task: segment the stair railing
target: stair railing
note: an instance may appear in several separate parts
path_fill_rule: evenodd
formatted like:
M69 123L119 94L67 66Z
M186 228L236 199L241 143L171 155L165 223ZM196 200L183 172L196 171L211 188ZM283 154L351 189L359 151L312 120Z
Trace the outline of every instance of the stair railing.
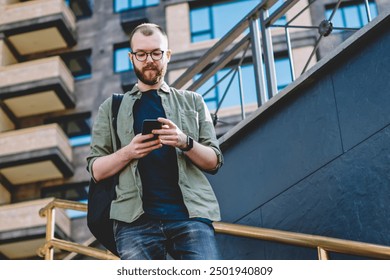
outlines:
M237 56L244 52L249 46L250 52L244 54L245 64L253 65L257 103L257 107L261 106L278 93L275 64L274 45L286 43L290 70L292 81L296 80L292 43L290 29L303 30L308 34L304 35L309 39L307 46L313 47L300 74L304 73L321 58L318 51L321 42L335 30L349 32L354 32L360 29L343 27L333 25L332 21L341 5L345 4L348 0L337 0L329 18L324 17L319 25L304 25L294 24L310 7L317 0L309 0L305 7L297 9L298 0L287 0L283 1L273 0L263 0L255 7L223 37L190 67L172 83L172 87L183 88L188 85L186 89L196 91L221 70L225 67L230 68L243 62ZM368 0L360 0L364 5L368 22L372 19ZM287 12L291 12L291 18L285 24L280 24L280 20ZM272 29L284 30L284 33L273 34ZM241 103L241 118L245 117L244 107ZM223 100L217 100L217 109L221 107ZM205 95L214 88L209 88L203 95ZM295 36L300 32L294 32ZM193 77L198 77L195 81Z
M329 252L333 252L379 259L390 259L390 247L381 245L340 239L314 235L271 229L220 222L214 222L215 233L241 237L250 238L260 240L317 249L319 260L329 260ZM47 218L46 235L46 243L38 250L37 254L47 260L54 260L54 250L57 249L84 255L98 259L109 260L118 260L119 258L111 253L111 252L68 241L58 239L54 237L55 213L55 208L69 209L79 211L87 211L87 204L83 203L58 199L55 199L39 211L39 216Z

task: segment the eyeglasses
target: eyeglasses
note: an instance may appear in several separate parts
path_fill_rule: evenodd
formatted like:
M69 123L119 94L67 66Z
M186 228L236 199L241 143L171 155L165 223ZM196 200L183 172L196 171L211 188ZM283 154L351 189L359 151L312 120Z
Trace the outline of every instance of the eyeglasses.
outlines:
M159 50L155 50L151 52L138 51L140 52L131 52L136 58L138 61L143 62L147 60L149 54L153 61L157 61L162 59L164 52L165 51Z

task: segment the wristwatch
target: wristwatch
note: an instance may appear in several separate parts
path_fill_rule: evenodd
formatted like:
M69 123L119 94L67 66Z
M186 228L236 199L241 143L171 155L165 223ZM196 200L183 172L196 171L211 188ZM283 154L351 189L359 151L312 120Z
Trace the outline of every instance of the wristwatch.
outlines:
M187 151L191 150L193 147L193 138L191 138L191 137L187 135L186 146L185 148L181 149L181 150L186 152Z

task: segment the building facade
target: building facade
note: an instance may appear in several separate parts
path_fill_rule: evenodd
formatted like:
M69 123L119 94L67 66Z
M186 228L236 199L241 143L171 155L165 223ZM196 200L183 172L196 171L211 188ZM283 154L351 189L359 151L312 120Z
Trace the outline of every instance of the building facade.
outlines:
M37 259L36 251L44 242L46 221L38 215L38 211L54 197L85 202L87 198L89 177L85 167L89 147L91 127L99 105L114 92L126 92L137 81L127 56L129 50L128 35L135 26L143 22L154 22L164 27L167 32L173 55L168 68L167 83L172 83L193 65L254 8L262 1L255 0L214 1L148 0L116 0L110 1L76 0L34 0L30 1L0 0L0 248L0 259ZM304 69L323 57L335 46L387 7L389 0L363 1L343 1L338 7L337 0L323 0L313 1L301 0L275 21L272 31L277 89L281 90L300 75ZM233 80L229 89L227 81L218 83L233 66L228 64L198 90L204 97L212 113L218 111L217 132L220 136L242 119L238 82ZM85 216L73 212L60 211L56 224L56 234L62 238L82 242L90 236L85 224ZM258 106L251 54L247 53L241 66L243 86L246 92L244 105L247 115ZM337 13L332 16L333 32L316 48L318 27L324 19L329 18L337 5ZM291 40L291 51L294 63L290 59L285 30L288 23ZM280 3L271 8L270 13L277 11L283 1L268 1Z

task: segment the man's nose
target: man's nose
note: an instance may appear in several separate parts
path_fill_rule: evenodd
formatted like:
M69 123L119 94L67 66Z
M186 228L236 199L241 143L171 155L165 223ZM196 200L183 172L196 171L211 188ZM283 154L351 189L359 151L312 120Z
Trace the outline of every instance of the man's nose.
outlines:
M149 62L149 59L151 62L155 62L154 61L152 58L152 54L150 53L148 54L146 54L146 62Z

